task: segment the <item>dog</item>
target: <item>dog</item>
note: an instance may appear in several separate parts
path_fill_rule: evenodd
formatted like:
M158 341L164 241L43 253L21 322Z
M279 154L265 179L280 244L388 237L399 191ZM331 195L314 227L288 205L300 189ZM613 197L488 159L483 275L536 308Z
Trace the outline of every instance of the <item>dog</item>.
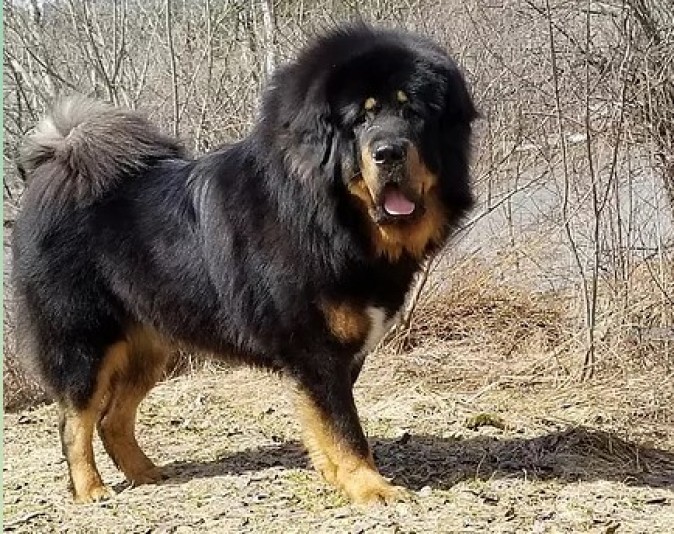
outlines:
M91 443L96 429L109 456L133 485L159 481L162 472L137 445L134 428L138 405L164 373L169 347L180 346L281 373L297 386L297 410L308 455L318 472L356 503L393 502L402 492L378 473L351 394L365 357L391 326L424 262L442 248L473 203L469 172L471 126L477 113L461 71L443 48L426 38L406 32L359 24L337 27L312 40L293 61L275 71L263 95L259 116L247 138L191 159L177 141L159 131L141 114L79 97L61 101L24 142L20 164L29 179L13 238L13 282L19 303L17 311L22 353L33 362L60 406L59 432L75 501L87 503L111 496L96 467Z

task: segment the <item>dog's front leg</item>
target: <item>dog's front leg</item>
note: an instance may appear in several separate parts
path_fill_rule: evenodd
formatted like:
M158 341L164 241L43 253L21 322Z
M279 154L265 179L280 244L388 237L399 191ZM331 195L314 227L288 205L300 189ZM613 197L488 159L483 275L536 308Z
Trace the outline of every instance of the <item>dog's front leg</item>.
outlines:
M307 370L298 377L299 391L297 404L302 426L304 442L315 467L327 481L341 488L354 503L386 503L396 500L404 494L402 489L392 485L377 471L370 449L359 420L352 392L352 379L349 371L339 366L337 362L333 365L325 359L320 361L321 370L313 369Z

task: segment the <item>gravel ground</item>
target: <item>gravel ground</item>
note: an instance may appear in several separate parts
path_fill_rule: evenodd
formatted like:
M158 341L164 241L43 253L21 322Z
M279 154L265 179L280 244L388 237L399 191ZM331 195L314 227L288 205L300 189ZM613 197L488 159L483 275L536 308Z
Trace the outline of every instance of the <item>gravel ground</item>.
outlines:
M158 485L129 488L96 441L97 460L104 479L118 494L107 503L74 506L66 489L66 465L61 458L54 405L5 416L3 483L4 491L4 530L15 532L472 532L670 532L674 521L674 438L672 405L653 402L654 391L672 393L672 377L647 377L637 381L588 386L517 383L501 380L478 387L453 375L444 381L436 368L432 378L405 372L409 357L380 353L370 359L356 390L362 418L383 474L412 489L408 499L392 506L353 507L309 470L300 442L288 385L278 378L246 369L210 369L167 381L156 388L142 406L138 424L139 440L150 457L165 468L168 478ZM424 357L421 352L413 358L417 367Z

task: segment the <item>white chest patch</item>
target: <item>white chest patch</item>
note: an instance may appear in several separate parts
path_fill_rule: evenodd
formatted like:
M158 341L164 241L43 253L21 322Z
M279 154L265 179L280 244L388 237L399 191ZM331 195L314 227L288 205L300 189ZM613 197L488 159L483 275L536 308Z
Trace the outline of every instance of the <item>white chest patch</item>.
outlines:
M374 349L391 327L394 321L394 317L387 319L385 309L372 306L367 309L366 311L370 319L370 328L367 336L359 353L361 358Z

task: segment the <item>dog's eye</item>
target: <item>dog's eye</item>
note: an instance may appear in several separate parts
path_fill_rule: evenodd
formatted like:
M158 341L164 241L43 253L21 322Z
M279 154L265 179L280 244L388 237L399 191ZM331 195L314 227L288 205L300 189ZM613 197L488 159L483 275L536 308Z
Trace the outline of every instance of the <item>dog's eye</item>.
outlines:
M371 97L370 97L365 100L365 101L363 105L364 110L367 112L376 112L379 108L379 104L375 98Z

